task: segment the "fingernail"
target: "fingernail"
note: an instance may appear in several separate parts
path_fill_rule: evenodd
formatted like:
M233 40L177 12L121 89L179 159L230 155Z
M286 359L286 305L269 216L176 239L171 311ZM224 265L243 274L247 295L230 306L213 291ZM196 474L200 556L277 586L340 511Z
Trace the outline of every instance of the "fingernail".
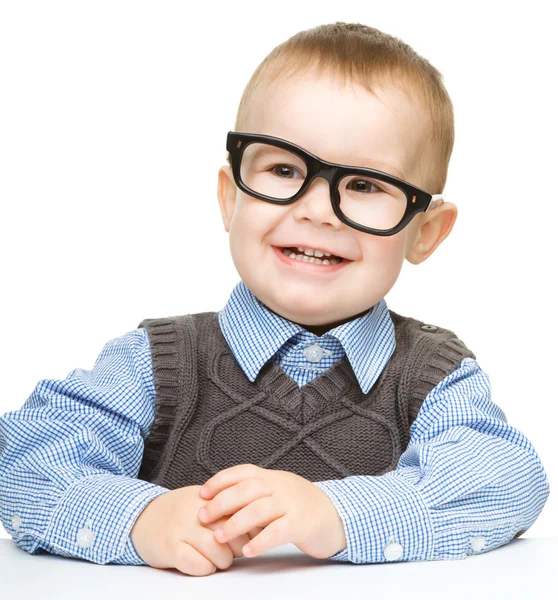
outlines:
M200 488L200 492L203 496L204 495L208 492L208 488L206 486L202 486L201 490Z
M207 517L207 511L205 508L201 508L199 511L199 515L200 519L205 520Z

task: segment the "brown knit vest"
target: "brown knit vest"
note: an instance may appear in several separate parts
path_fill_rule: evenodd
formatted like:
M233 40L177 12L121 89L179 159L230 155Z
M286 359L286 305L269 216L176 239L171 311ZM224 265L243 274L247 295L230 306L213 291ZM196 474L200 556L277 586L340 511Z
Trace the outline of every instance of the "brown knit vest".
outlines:
M311 481L337 479L353 475L380 475L395 468L410 439L410 427L428 393L458 366L463 357L477 358L452 331L401 315L389 310L395 329L396 347L388 363L368 393L363 393L346 355L301 388L271 357L263 367L254 382L250 381L235 359L221 330L217 312L205 312L165 318L145 319L137 326L147 328L150 343L156 394L154 422L145 446L138 478L172 489L190 485L200 485L217 472L234 465L247 463L293 472Z

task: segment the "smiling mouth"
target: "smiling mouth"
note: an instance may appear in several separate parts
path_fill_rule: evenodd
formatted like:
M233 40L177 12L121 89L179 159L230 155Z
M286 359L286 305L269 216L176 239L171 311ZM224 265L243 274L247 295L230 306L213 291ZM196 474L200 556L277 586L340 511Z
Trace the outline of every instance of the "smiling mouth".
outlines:
M332 254L326 257L325 255L321 257L311 256L299 251L297 247L286 247L284 248L278 247L284 255L292 259L315 264L323 264L327 265L334 264L338 264L344 260L343 257L336 256Z
M321 273L325 274L329 273L333 273L345 267L353 261L346 258L329 256L330 257L319 258L302 254L295 248L296 252L289 248L284 248L276 246L272 246L274 252L279 260L292 269L308 274L315 273Z

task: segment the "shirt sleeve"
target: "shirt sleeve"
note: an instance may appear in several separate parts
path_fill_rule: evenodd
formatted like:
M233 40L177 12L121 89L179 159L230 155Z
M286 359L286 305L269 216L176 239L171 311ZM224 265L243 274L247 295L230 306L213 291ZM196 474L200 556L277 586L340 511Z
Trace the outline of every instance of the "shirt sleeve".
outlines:
M508 424L505 414L491 399L489 378L472 358L464 358L459 367L438 384L426 397L410 430L410 441L395 470L376 476L360 475L314 483L329 496L343 523L347 546L328 559L356 563L372 563L397 561L465 559L468 555L489 551L508 543L519 533L525 532L539 516L549 495L549 484L544 468L532 445L522 433Z
M21 408L0 416L0 520L17 545L31 555L45 552L83 559L100 564L110 563L144 565L133 544L129 534L138 516L148 503L169 489L136 478L141 464L144 446L154 419L155 394L148 337L143 327L106 342L92 370L74 369L64 380L42 379Z

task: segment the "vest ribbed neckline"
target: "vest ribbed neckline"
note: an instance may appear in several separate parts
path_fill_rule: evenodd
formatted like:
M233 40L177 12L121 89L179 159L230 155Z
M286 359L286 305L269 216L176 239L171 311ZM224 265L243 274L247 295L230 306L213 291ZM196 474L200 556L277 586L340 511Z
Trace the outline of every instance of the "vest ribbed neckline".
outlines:
M298 419L305 415L304 420L315 417L336 400L340 399L351 389L358 389L360 397L371 394L377 383L372 388L367 394L363 394L357 379L346 354L342 358L301 387L272 357L263 365L253 383L259 391L269 397L273 397L292 416ZM240 377L248 378L238 363L218 323L218 313L211 315L211 326L218 329L218 339L221 347L216 350L215 365L220 365L222 360L226 360L228 372L237 372ZM220 385L224 390L229 386L219 375L216 369L212 369L213 373L210 376L220 380ZM304 405L304 412L300 411Z

